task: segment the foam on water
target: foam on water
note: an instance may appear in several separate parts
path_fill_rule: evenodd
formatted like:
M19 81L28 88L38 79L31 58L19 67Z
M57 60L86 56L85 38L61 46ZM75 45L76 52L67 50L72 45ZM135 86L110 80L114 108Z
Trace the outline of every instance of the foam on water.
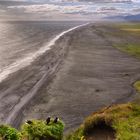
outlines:
M83 24L72 28L62 32L62 33L59 34L49 42L45 46L41 48L37 51L35 53L31 53L29 54L24 58L20 59L8 66L3 69L0 73L0 82L1 82L8 77L8 75L17 71L31 64L36 58L44 53L51 48L51 46L55 45L55 42L61 37L67 33L71 31L86 25L90 23L85 23L87 24Z

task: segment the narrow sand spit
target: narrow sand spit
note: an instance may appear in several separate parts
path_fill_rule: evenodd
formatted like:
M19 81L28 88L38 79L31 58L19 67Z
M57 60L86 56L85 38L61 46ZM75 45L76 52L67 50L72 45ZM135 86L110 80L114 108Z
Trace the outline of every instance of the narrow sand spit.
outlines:
M88 25L88 27L84 27L75 31L71 34L71 38L67 45L70 47L69 53L59 71L53 81L49 86L46 82L38 93L37 98L33 100L28 108L23 112L25 119L33 118L37 118L46 119L47 116L58 116L62 118L66 124L66 130L76 127L81 124L85 117L101 108L112 104L126 102L132 100L135 92L133 91L132 84L136 79L136 78L140 77L139 73L140 67L140 61L124 53L123 53L112 47L112 43L120 42L124 39L118 38L106 38L106 34L105 30L109 30L113 32L108 26L107 28L101 25ZM58 43L59 45L63 44L63 37ZM66 39L69 36L65 36Z

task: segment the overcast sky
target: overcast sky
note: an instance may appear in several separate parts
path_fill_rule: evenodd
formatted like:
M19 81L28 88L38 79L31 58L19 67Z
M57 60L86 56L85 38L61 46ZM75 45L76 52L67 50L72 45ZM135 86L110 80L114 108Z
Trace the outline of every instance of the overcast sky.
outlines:
M109 16L128 15L132 14L132 15L136 14L140 14L140 0L87 0L37 0L7 0L0 0L0 19L8 19L6 20L16 19L35 20L33 19L50 20L78 20L89 20L87 19L93 20L104 17Z

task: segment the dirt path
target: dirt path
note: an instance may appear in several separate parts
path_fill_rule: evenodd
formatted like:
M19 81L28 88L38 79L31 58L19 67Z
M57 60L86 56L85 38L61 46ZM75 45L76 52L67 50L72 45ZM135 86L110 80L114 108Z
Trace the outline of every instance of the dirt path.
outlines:
M85 27L76 31L71 35L71 39L68 44L70 47L69 53L61 69L57 74L51 85L48 87L47 83L45 83L43 88L39 91L37 99L31 102L31 107L24 111L25 119L32 118L37 118L46 119L47 115L54 116L59 116L65 121L66 125L66 130L76 127L81 124L85 117L103 107L107 106L111 104L120 103L129 101L133 99L134 93L133 89L131 85L140 75L139 73L140 69L140 61L125 54L112 47L113 42L108 41L112 38L106 39L104 31L105 27L89 25L88 27ZM116 39L114 42L121 41L121 39Z

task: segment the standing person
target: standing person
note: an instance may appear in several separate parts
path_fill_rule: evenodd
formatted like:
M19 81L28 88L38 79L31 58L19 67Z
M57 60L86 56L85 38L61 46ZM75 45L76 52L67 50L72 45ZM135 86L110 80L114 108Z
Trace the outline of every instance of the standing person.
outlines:
M57 123L59 119L57 116L54 120L54 123Z
M51 119L50 115L46 120L47 124L49 124L51 120Z

